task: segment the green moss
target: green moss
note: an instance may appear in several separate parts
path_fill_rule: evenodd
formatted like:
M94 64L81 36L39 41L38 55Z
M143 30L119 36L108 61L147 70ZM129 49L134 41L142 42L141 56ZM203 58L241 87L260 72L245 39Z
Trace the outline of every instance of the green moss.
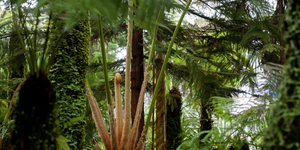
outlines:
M61 40L55 57L54 62L50 70L50 78L54 86L59 106L59 115L60 125L63 130L63 136L67 138L70 148L75 150L77 149L82 150L84 145L85 133L85 129L86 121L84 120L77 121L72 123L65 128L64 129L65 124L70 122L72 119L85 116L86 110L85 80L85 77L88 64L88 60L90 44L90 25L88 20L83 20L74 26L66 35L62 40L57 37L53 38L54 43L59 43L58 40ZM53 45L52 48L53 48L57 45Z

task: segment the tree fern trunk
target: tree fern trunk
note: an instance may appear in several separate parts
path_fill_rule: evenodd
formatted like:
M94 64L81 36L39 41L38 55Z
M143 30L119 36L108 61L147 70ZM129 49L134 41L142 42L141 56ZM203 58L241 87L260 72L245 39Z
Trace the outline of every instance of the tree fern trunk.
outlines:
M167 97L167 138L167 149L170 150L176 149L181 143L182 142L181 127L181 103L182 105L181 99L181 95L178 89L174 87L169 91L169 93Z
M54 62L50 71L50 77L55 89L58 101L59 107L59 115L60 125L63 130L63 136L65 136L71 149L78 150L82 150L84 146L85 132L85 128L86 122L84 119L86 108L85 81L85 77L88 63L88 59L90 44L90 25L88 20L82 20L75 25L61 40L59 37L54 37L53 42L58 44L60 39L60 44L58 47L57 54L55 57ZM68 127L64 128L65 124L78 117L83 117L79 121L73 122ZM54 45L50 48L54 49L57 45ZM60 27L57 27L57 31L59 31Z
M36 73L31 73L22 86L19 93L19 98L16 102L15 109L13 115L14 121L11 134L11 138L12 148L18 150L39 150L43 149L52 150L57 150L56 139L59 135L59 127L57 119L57 105L54 92L50 81L47 77L47 75L40 71L38 76Z
M214 94L213 93L215 89L211 87L204 87L206 85L203 85L203 89L201 99L200 110L201 114L200 119L200 132L205 131L210 131L212 128L211 112L212 112L213 105L209 100L211 96L211 95L216 95ZM200 140L204 138L207 134L208 133L205 133L200 135Z
M131 93L132 91L131 98L131 112L132 124L133 124L136 112L139 96L141 89L142 83L144 79L144 75L143 58L143 30L141 29L137 29L133 36L132 41L132 54L131 73ZM144 109L142 109L142 113L141 118L139 125L138 138L136 139L139 139L141 135L143 129L144 123Z
M264 149L271 150L300 149L300 141L299 137L300 133L300 116L299 112L300 104L299 102L300 98L300 85L298 84L300 80L300 69L300 34L299 30L300 10L300 5L299 1L295 0L291 0L287 10L284 23L285 30L285 36L287 43L287 47L285 64L283 72L283 78L281 82L280 89L279 99L273 107L271 111L268 123L268 128L265 135L262 145Z
M212 129L212 124L211 124L212 122L210 114L207 112L210 112L209 108L209 104L204 102L201 103L201 109L200 107L201 112L200 123L200 131L208 131ZM200 140L204 138L207 134L208 133L205 133L200 135Z
M156 105L156 150L164 150L165 147L164 142L164 124L165 106L165 80L163 76L162 81L160 84L160 88L158 91L158 93ZM155 60L161 62L156 63L156 70L157 74L156 76L158 79L161 68L162 63L163 64L162 58L162 54L159 54L158 59Z

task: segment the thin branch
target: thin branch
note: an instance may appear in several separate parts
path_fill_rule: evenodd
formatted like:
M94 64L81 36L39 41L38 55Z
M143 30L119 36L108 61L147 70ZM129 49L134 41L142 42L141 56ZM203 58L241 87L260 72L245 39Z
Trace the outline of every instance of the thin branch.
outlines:
M94 138L91 139L91 140L94 145L96 149L97 150L102 150L99 146L97 142L96 142Z

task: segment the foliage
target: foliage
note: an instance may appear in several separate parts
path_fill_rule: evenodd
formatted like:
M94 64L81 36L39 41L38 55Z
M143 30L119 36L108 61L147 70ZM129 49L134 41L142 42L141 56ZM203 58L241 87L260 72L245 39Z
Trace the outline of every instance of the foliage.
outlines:
M299 20L300 16L300 4L296 1L292 0L288 6L284 22L285 28L285 35L287 43L286 54L287 59L283 71L283 78L280 87L279 99L272 108L269 120L268 121L268 128L265 136L262 145L264 149L300 149L299 140L297 136L299 133L299 107L299 91L298 93L299 87L298 83L299 77L298 72L299 64L298 66L299 58L299 29L296 27L299 25L299 21L294 20Z

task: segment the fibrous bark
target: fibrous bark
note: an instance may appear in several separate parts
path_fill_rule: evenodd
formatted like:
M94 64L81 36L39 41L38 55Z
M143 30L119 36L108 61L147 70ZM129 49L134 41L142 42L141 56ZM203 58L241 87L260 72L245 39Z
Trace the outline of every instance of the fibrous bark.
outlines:
M156 149L159 150L164 150L165 148L164 142L165 140L164 132L165 112L165 80L163 76L161 83L160 81L160 83L158 93L156 105ZM156 65L156 72L158 73L160 73L161 69L161 64L163 63L157 63L155 63L159 65ZM162 61L162 54L159 54L159 58L155 61ZM159 74L157 74L156 76L158 79L159 75Z
M181 132L182 132L181 125L181 107L182 103L181 100L182 100L180 92L176 87L173 87L169 92L168 96L167 97L167 128L166 126L167 134L167 149L175 149L180 145L182 141L182 137Z
M141 89L142 83L144 79L144 75L143 58L143 33L142 29L137 29L133 36L132 41L132 54L131 73L131 92L132 90L131 97L131 112L132 124L133 124L136 112L138 101ZM143 129L144 123L144 109L142 109L141 119L139 125L138 135L138 139L139 139Z
M22 86L19 93L19 99L17 100L13 114L14 123L12 127L11 137L11 141L13 149L22 150L38 150L42 149L49 150L57 150L56 139L59 135L59 127L57 117L57 103L55 98L55 94L53 90L52 85L46 74L39 72L38 76L36 73L30 74Z

